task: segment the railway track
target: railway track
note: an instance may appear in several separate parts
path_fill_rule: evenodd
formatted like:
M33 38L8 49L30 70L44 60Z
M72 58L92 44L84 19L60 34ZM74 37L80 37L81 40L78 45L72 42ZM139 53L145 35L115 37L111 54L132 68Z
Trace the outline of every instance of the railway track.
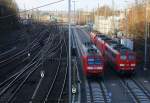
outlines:
M40 62L42 58L41 57L42 50L40 50L40 52L35 56L31 62L18 72L9 78L0 85L4 87L3 89L1 86L2 90L0 93L0 95L3 102L3 97L6 97L5 94L9 95L7 93L8 90L9 92L12 91L14 92L10 94L9 97L8 99L7 97L7 102L10 102L13 98L18 92L20 89L31 75L38 69L41 64L41 62ZM10 81L10 83L7 82ZM13 86L13 90L12 88Z
M24 78L23 82L21 82L18 88L21 87L28 78L36 69L37 68L42 64L39 63L40 59L39 56L41 55L41 51L34 56L36 57L32 57L34 58L23 68L8 78L1 83L0 86L1 91L0 93L1 101L5 100L7 100L3 98L3 97L8 97L8 96L6 96L4 95L9 93L6 92L9 91L10 93L11 89L14 91L15 91L10 97L10 94L9 97L10 98L7 98L8 101L6 102L9 102L17 92L19 89L14 90L14 87L13 86L19 83L17 82L21 80ZM19 57L27 54L26 50L28 49L26 47L26 49L18 53L18 54L13 56L8 59L5 60L1 62L3 65L1 65L3 68L5 61L6 63L5 65L10 63L11 60L11 62L16 60L16 58L20 58ZM30 47L36 50L35 47L36 49L37 43L40 41L36 39L38 39L39 38L35 39L30 45L32 46ZM40 37L39 39L41 38L41 34Z
M40 48L38 47L39 43L38 45L39 39L40 41L44 32L45 34L45 31L41 32L40 36L35 39L29 46L28 44L28 47L27 47L23 50L7 58L2 60L1 62L0 60L0 67L3 67L14 61L23 56L27 56L29 47L31 49L31 50L36 48ZM46 31L47 31L47 30L46 29Z
M12 48L0 54L0 60L2 60L6 58L7 57L12 55L14 51L16 51L17 48L15 47Z
M40 61L41 60L36 57L38 57L40 53L38 53L34 59L27 65L25 67L15 74L9 79L6 80L11 82L9 82L9 83L5 81L1 84L1 87L0 98L1 96L0 100L3 101L7 100L7 102L10 102L19 89L20 89L25 82L31 75L41 64L39 63ZM7 97L6 95L7 93ZM9 97L8 95L9 93ZM8 99L5 99L6 98Z
M33 29L33 27L31 32L28 32L26 34L26 29L25 28L21 28L25 30L23 30L18 32L17 30L17 33L13 33L12 35L19 34L17 35L21 35L19 37L15 39L11 42L8 41L6 44L2 45L0 45L0 52L2 52L0 55L4 53L5 53L7 57L7 54L6 54L9 50L9 53L12 47L17 47L16 51L15 49L16 52L21 51L22 48L23 50L25 45L26 47L25 43L27 42L26 38L27 39L26 35L28 35L30 36L30 40L33 40L34 42L35 36L41 35L40 34L43 30L44 27L42 26L38 26L38 27ZM21 47L22 43L24 46ZM29 35L29 33L33 34L31 35ZM16 54L14 52L11 53Z
M135 103L150 103L150 92L144 87L145 86L140 83L140 82L133 78L121 78L121 80L120 80L122 84L127 91L127 92L132 98L134 102Z
M61 60L62 58L61 56L60 59L57 69L57 71L55 73L54 78L52 82L53 83L51 83L45 98L43 102L44 103L50 103L48 102L57 103L55 102L59 103L63 101L61 98L62 98L63 93L65 86L67 78L67 73L68 65L67 61L68 61L66 57L66 60ZM64 44L65 48L68 48L67 47L65 42L64 40ZM61 50L62 52L62 48L61 46ZM66 49L66 53L67 53L67 49Z
M51 64L55 64L55 62L57 63L58 67L54 69L51 68L50 74L49 72L50 77L48 76L44 79L42 80L45 81L41 84L46 85L48 86L45 86L45 88L46 89L44 92L43 89L44 87L40 86L36 86L39 88L34 90L37 92L36 93L35 95L35 91L30 101L30 103L36 103L40 101L45 103L50 102L54 101L52 102L54 103L56 101L61 101L61 97L62 97L65 86L67 73L67 66L64 71L64 68L62 68L66 66L63 65L68 65L65 63L67 63L63 57L63 61L62 58L63 55L64 57L63 48L64 45L66 49L66 44L64 40L60 38L59 44L58 42L54 43L53 48L52 48L49 50L47 50L48 54L48 61L49 59ZM55 59L54 55L57 55L58 53L60 54L59 58ZM61 75L64 73L65 75ZM48 70L44 70L47 71L48 73ZM56 41L54 40L53 40L54 42ZM52 43L48 44L51 45L51 44ZM67 50L64 51L67 52ZM60 53L58 52L59 50L60 52ZM61 41L61 46L60 44ZM65 71L65 73L63 72ZM59 82L59 86L58 84ZM54 90L55 88L55 92ZM46 92L47 91L47 94ZM56 94L53 94L54 93ZM53 96L55 97L52 97Z
M101 81L94 81L88 80L86 83L86 89L87 103L111 103L111 100L109 96L106 88L103 82Z
M20 68L23 68L30 63L39 51L41 48L42 47L39 42L43 36L42 35L48 32L45 28L43 32L41 32L41 35L40 35L27 47L23 50L16 54L11 56L0 62L0 68L1 66L0 73L1 71L0 75L1 77L0 81L2 85L3 84L9 81L11 81L12 78L14 78L14 74L15 75L23 69ZM28 55L28 47L30 47L30 52L32 55L31 54L29 59Z
M27 102L36 103L40 101L41 100L46 103L50 101L55 97L55 101L60 102L64 101L62 98L65 87L65 86L67 79L67 71L68 65L67 60L68 62L67 53L67 44L64 37L59 34L58 35L51 33L47 40L46 38L45 44L42 48L32 59L25 67L13 74L8 78L3 81L0 85L0 101L6 103L4 102L9 103L13 102L14 103L18 103L22 102L20 98L22 98L23 102ZM36 76L42 69L42 72L44 68L45 76L46 75L42 82L42 83L40 83L34 82L32 88L27 89L28 87L28 85L27 85L29 81L33 81L33 78L36 78L36 82L38 80L41 81ZM55 68L49 70L50 69L46 68L43 67L43 63L46 61L42 59L46 57L45 56L51 59L49 63L59 67ZM38 95L42 94L42 92L46 92L47 91L43 91L43 89L41 93L40 89L44 87L43 84L45 83L49 83L47 87L49 87L48 92L49 93L44 94L45 98L38 98ZM29 93L23 97L19 94L25 93L25 89L26 91L30 90L30 93ZM57 59L59 53L60 54L61 54L60 58ZM36 47L36 43L32 45L35 47ZM48 70L50 73L51 70L51 75L48 74ZM51 81L50 82L50 77L53 80ZM26 96L27 96L30 95L27 99ZM38 43L39 40L37 40L37 44ZM34 97L35 98L30 98L30 97ZM34 93L32 96L31 95L33 93ZM59 52L60 50L61 52L61 53ZM59 62L59 66L58 64ZM46 98L47 96L47 100Z

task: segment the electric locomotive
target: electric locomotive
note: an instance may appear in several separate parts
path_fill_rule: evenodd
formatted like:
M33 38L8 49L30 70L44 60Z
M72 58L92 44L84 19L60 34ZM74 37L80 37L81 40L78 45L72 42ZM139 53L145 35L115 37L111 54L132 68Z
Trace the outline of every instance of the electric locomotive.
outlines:
M87 42L82 45L81 56L82 54L81 58L84 70L84 73L88 76L92 75L94 76L98 76L103 75L104 69L104 61L103 57L101 53L93 43Z
M104 59L101 52L100 51L91 41L87 41L83 42L83 41L81 42L79 35L75 34L77 35L74 34L74 39L76 43L77 50L81 61L82 63L83 71L86 76L103 76L104 72Z
M101 35L96 35L95 41L94 41L99 50L101 51L104 56L106 60L107 61L111 64L116 71L120 73L134 73L136 68L136 56L135 52L131 50L128 48L127 48L111 38L107 37L109 36L103 35L99 34Z
M135 53L131 50L120 44L119 44L116 42L112 40L110 41L105 41L106 43L105 56L107 60L114 68L117 72L122 73L133 73L135 72L136 64L136 57Z

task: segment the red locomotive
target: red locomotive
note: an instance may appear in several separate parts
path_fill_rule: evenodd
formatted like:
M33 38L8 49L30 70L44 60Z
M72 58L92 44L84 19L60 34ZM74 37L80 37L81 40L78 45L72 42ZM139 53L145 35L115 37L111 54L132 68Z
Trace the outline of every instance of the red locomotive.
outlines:
M73 35L74 38L72 39L76 42L75 43L77 50L79 56L82 63L82 65L83 71L86 76L95 76L95 77L99 76L103 76L104 72L104 59L101 52L100 51L93 43L86 39L88 41L81 41L79 35Z
M98 50L94 44L90 43L86 43L82 45L81 55L83 67L84 69L84 73L88 76L92 75L96 76L100 76L103 75L104 69L104 60L102 55L100 51Z
M93 44L94 43L95 44L96 39L95 41L96 38L96 34L91 32L90 34L90 38Z
M133 73L135 72L136 64L136 56L134 52L122 45L105 35L98 35L94 34L96 35L95 40L94 42L99 49L100 50L101 50L103 55L105 56L106 60L107 61L112 65L117 72L126 73Z

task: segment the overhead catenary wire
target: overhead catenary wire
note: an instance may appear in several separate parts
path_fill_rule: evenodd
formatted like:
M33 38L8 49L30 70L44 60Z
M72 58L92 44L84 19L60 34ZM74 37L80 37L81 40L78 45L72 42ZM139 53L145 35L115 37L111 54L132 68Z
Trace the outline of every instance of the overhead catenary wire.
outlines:
M0 19L4 19L10 17L15 16L19 13L19 14L22 13L23 13L34 10L45 7L51 5L59 3L64 1L65 0L61 0L53 2L43 5L30 9L23 11L9 15L0 17Z

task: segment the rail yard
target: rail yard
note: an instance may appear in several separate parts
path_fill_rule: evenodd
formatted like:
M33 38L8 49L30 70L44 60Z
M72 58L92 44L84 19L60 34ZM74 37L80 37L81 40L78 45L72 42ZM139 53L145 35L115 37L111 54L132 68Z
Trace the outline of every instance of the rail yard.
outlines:
M0 103L150 103L150 13L150 4L149 0L85 0L87 1L79 0L77 1L69 0L0 0Z

